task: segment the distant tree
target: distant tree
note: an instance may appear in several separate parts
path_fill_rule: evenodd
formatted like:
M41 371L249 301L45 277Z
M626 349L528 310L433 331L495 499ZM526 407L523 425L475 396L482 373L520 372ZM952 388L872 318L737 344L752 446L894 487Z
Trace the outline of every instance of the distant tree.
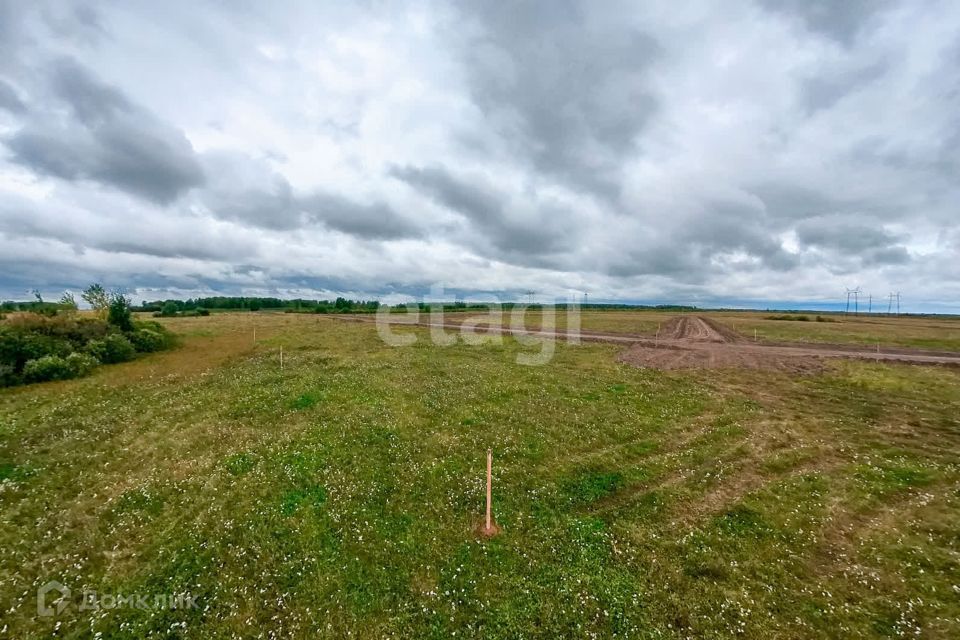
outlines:
M84 290L81 296L97 313L98 315L105 316L107 315L111 303L110 296L101 284L95 283Z
M131 301L119 292L111 293L108 299L108 314L107 319L108 323L120 329L121 331L128 332L134 329L131 310Z
M173 301L167 301L162 307L159 314L163 317L172 317L177 315L178 310L177 304Z
M61 297L59 303L64 310L70 312L78 310L78 306L74 296L70 291L65 291Z

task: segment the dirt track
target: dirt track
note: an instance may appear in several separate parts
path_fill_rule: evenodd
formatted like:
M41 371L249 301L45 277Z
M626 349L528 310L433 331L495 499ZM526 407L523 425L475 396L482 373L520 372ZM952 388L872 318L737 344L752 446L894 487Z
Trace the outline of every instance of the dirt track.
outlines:
M738 368L773 369L801 372L819 369L824 358L846 358L960 366L960 353L901 348L888 348L877 351L849 345L807 344L802 345L755 343L714 320L698 316L681 315L671 318L654 337L623 334L553 331L479 326L474 330L482 332L550 337L569 341L576 340L617 343L631 345L618 356L619 360L636 366L663 369L709 368ZM453 330L461 329L461 325L453 322L434 323L425 321L414 323L418 326L435 326ZM371 322L376 320L368 316L345 316L337 319ZM400 318L390 319L392 324L411 325Z

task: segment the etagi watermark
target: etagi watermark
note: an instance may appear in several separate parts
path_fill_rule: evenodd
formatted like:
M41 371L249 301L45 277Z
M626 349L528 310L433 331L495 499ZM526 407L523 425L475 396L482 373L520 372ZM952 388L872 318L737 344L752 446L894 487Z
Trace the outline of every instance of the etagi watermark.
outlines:
M37 615L43 617L52 617L60 615L71 606L75 606L78 611L96 611L114 609L191 609L197 607L196 597L186 593L174 594L127 594L103 593L92 590L83 590L78 598L74 598L70 588L57 581L50 581L39 588L37 592Z
M472 299L465 309L446 313L442 302L423 303L413 301L391 306L382 305L377 309L376 322L378 334L387 345L398 347L409 346L417 342L418 337L415 333L395 331L396 326L429 326L430 342L438 346L450 346L461 340L468 345L503 344L503 335L509 335L523 347L529 347L533 351L517 353L516 362L521 365L538 366L548 364L553 358L558 338L573 344L580 344L580 307L573 294L566 299L551 299L545 303L531 304L506 303L495 296L483 296ZM432 285L430 292L430 300L444 300L444 288L440 285ZM563 331L557 331L557 308L562 310L564 322ZM508 322L504 324L505 306L508 311Z

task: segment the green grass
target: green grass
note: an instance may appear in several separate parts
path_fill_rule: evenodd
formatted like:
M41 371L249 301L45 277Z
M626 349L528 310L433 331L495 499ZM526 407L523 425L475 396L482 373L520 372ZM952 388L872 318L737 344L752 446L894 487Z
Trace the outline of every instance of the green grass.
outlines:
M581 637L879 637L909 635L950 638L960 634L960 420L960 376L952 369L836 362L820 375L800 377L751 371L663 373L617 364L612 345L561 345L549 366L524 368L513 360L524 347L509 339L502 345L431 347L425 330L413 348L383 346L371 325L284 316L233 317L224 315L166 321L184 336L184 347L72 381L0 392L0 624L11 637L48 637L57 623L67 637L250 637L251 629L281 637ZM191 593L197 609L80 611L71 606L58 618L36 617L36 588L54 578L74 589L127 594ZM494 450L494 514L502 533L489 540L477 534L483 509L486 448ZM251 322L258 322L258 345L250 340ZM275 351L284 347L284 371Z

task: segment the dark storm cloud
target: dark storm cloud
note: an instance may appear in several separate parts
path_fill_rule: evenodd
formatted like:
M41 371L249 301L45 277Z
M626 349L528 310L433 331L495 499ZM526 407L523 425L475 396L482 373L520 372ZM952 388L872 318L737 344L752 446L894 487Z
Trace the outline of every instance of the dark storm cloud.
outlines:
M653 244L641 249L637 248L615 255L603 272L614 277L656 276L675 277L687 282L702 282L706 276L705 266L700 252L688 246L680 250L665 244Z
M778 229L783 226L770 219L760 207L725 201L710 201L688 219L678 218L673 226L666 224L648 237L637 238L637 246L611 258L603 270L610 275L617 277L650 276L656 275L669 277L686 282L705 282L709 276L725 268L718 265L736 258L740 269L762 269L777 272L789 271L799 265L800 257L785 251L777 237Z
M910 254L901 243L904 238L885 229L877 223L867 219L845 216L833 216L816 218L804 221L796 227L796 235L801 244L833 251L844 257L858 257L867 265L879 265L902 264L909 262Z
M718 254L742 252L761 261L764 266L776 271L790 270L798 265L797 257L786 252L775 235L780 230L762 209L726 202L712 202L707 205L703 214L696 224L688 225L675 239L678 244L684 246L694 243L703 253L705 260Z
M273 169L267 159L257 159L238 153L209 153L202 158L206 173L211 178L199 196L205 207L218 219L235 221L247 226L280 231L289 231L316 224L361 238L379 240L422 236L421 227L400 214L384 202L361 203L341 195L318 190L305 194L296 194L287 180Z
M436 202L462 215L469 220L479 237L489 240L496 249L517 259L521 264L534 265L554 264L543 260L543 254L554 253L569 248L572 239L569 233L570 211L560 203L551 202L539 203L529 212L518 211L505 196L477 177L472 183L454 175L442 166L424 167L393 167L390 172L392 176L408 184Z
M7 202L0 201L0 234L13 239L55 240L71 246L80 251L92 249L116 253L124 253L165 258L188 258L202 260L224 260L238 254L251 255L257 251L256 244L239 233L223 234L207 227L198 227L196 220L188 218L175 219L166 217L155 222L145 219L140 211L122 212L119 217L126 221L125 226L110 224L100 219L90 217L88 212L75 211L72 219L62 220L62 214L46 211L27 201L9 198ZM77 216L82 214L89 216L77 222Z
M456 178L444 169L436 166L423 168L409 167L392 167L390 171L391 175L420 190L436 201L478 222L498 220L504 217L504 199L499 195Z
M94 6L87 4L70 5L54 3L43 8L42 13L45 23L56 36L62 39L69 39L80 44L87 45L95 44L108 35L100 13Z
M874 16L889 7L892 3L888 0L760 0L760 4L766 9L799 20L808 30L828 37L840 43L848 46L852 44L860 32Z
M359 203L336 194L316 193L300 200L300 204L311 220L319 221L329 228L364 239L380 240L419 237L423 232L417 224L401 216L388 205L382 202L368 203Z
M825 71L815 76L805 79L800 86L802 104L809 113L831 108L844 97L856 91L860 88L882 77L889 67L888 62L883 61L848 71L835 72Z
M0 109L4 109L12 113L17 114L23 113L26 108L15 89L1 78L0 81Z
M647 72L660 50L653 36L622 24L590 26L584 18L581 5L571 2L544 3L526 2L503 4L479 1L462 3L464 15L479 22L480 36L467 40L463 57L472 98L510 150L528 160L537 171L611 198L619 192L620 162L637 148L637 139L658 104L648 85Z
M100 81L86 68L73 60L64 58L53 63L48 70L49 85L54 101L68 110L65 118L54 108L30 113L26 125L6 140L16 162L37 172L70 181L87 180L110 186L160 204L170 203L191 188L203 183L203 174L192 147L182 132L160 120L148 111L134 104L119 90Z
M850 206L848 203L820 192L812 188L785 183L775 182L770 182L750 187L750 192L761 200L769 217L787 220L795 220L832 213L844 210Z
M856 252L862 250L889 246L899 239L876 224L867 224L864 220L851 219L844 217L819 217L801 222L796 228L797 238L804 244L831 248L844 251Z
M204 189L199 193L200 199L215 217L265 229L286 230L298 228L304 223L305 216L298 206L289 182L284 177L273 170L267 161L250 158L243 153L206 153L202 158L205 174L209 177Z
M868 266L880 266L903 265L911 262L911 256L905 247L901 246L897 246L878 249L869 251L864 254L863 259L864 264Z

